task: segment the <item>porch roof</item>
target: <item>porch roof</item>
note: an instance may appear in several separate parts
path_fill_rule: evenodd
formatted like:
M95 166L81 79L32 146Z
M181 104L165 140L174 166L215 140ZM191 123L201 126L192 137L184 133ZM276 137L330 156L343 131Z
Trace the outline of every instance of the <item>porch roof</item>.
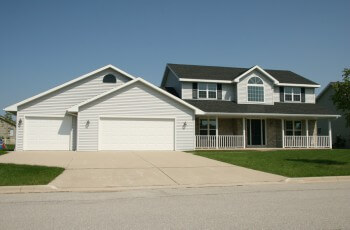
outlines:
M198 108L206 113L226 113L239 114L239 115L243 114L252 115L257 114L262 115L266 114L267 115L271 114L274 115L296 115L300 116L305 115L305 116L326 117L338 117L341 116L332 111L327 108L317 104L303 103L276 103L273 105L249 104L238 104L234 102L230 101L206 100L184 100L187 102Z

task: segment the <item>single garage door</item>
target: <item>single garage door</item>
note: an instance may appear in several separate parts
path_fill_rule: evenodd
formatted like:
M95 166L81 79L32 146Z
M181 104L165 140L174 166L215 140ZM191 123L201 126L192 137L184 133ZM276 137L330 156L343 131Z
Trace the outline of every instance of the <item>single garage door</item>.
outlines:
M72 125L72 121L71 117L67 116L65 117L26 117L24 127L24 150L70 150L71 135Z
M99 149L102 150L174 150L174 119L157 119L135 118L101 118L99 125Z

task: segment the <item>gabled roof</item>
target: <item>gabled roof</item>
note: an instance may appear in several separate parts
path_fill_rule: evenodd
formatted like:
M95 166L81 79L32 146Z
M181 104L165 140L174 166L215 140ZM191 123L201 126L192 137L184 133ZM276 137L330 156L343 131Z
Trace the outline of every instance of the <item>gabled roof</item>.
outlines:
M279 70L263 69L259 66L255 66L250 68L222 67L218 66L187 65L183 64L167 64L167 66L170 70L174 72L177 77L181 80L185 81L190 79L212 81L221 81L234 82L238 78L256 69L262 72L269 77L278 85L304 85L310 87L320 87L319 84L312 81L293 72L286 70Z
M202 110L208 115L222 114L233 115L259 115L289 117L293 116L294 117L302 116L305 117L327 117L332 118L341 117L338 114L318 104L302 103L276 103L273 105L251 104L238 104L234 102L230 101L206 100L185 100L185 101Z
M317 95L316 100L317 102L327 90L333 86L336 82L331 82Z
M13 126L16 126L16 123L13 121L9 120L6 118L2 116L0 116L0 120L2 120L7 123Z
M188 107L193 110L197 113L202 113L204 112L194 106L162 89L152 84L141 78L137 78L124 84L123 85L110 90L103 93L87 100L72 107L67 110L67 112L69 112L74 113L79 112L79 108L84 105L88 104L98 99L120 90L138 82L139 82L156 91L187 107Z
M58 86L46 91L29 98L26 99L15 104L9 106L4 109L5 111L12 112L16 112L18 107L19 106L39 98L51 93L77 82L87 78L95 74L105 70L107 69L111 69L131 79L135 79L135 77L114 66L110 64L103 67L93 71L81 76L74 79Z

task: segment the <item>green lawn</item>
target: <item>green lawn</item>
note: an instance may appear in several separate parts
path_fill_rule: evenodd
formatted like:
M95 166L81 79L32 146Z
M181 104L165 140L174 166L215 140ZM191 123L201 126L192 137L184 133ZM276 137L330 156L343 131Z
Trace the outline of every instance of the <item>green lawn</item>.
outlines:
M57 167L35 166L26 165L6 164L0 164L0 186L6 186L29 185L46 185L63 172L65 169Z
M251 151L247 150L243 151L235 150L237 151L205 151L205 150L193 152L194 154L232 164L258 170L290 177L305 177L328 176L335 176L350 175L350 149L335 149L333 150L287 150L265 151Z

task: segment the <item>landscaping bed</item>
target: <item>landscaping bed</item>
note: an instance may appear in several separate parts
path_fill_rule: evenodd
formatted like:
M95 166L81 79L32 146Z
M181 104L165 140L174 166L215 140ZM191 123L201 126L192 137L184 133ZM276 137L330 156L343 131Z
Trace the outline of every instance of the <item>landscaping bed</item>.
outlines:
M350 175L350 149L325 149L323 150L284 150L262 151L241 150L225 151L210 151L202 150L191 152L197 155L224 162L257 170L289 177L307 177L330 176L341 176Z

